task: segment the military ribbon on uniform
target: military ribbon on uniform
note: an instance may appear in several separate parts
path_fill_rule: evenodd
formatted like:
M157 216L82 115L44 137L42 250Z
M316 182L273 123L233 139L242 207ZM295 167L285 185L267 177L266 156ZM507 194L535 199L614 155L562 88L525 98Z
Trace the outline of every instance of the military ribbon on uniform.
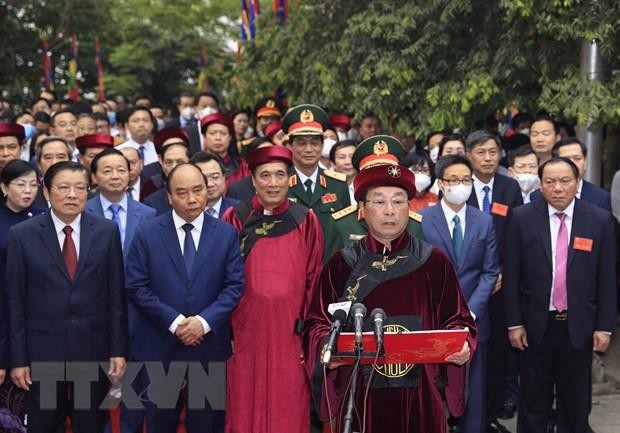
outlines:
M97 97L98 101L106 101L105 93L105 89L103 68L102 57L100 49L99 37L95 37L95 60L97 68L97 74L98 88Z
M77 79L77 67L78 47L78 43L76 34L74 33L72 36L71 49L69 55L68 69L69 77L69 81L68 85L69 89L69 99L75 101L79 100L79 87Z

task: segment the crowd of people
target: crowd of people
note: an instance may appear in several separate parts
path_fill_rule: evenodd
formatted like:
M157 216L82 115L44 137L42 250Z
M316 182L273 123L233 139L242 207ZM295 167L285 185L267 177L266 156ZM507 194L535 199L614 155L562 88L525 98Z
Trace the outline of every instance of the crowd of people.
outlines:
M501 116L489 116L481 129L434 131L422 141L385 129L376 115L331 113L312 103L285 108L275 97L261 98L253 109L227 109L215 93L180 93L172 111L146 97L95 102L56 101L54 93L43 91L39 98L16 114L8 103L0 101L0 295L0 383L6 390L0 422L9 430L27 424L28 432L83 432L189 432L264 433L340 432L354 368L338 361L322 363L334 306L349 302L386 310L386 325L406 331L468 329L468 337L460 350L446 354L442 364L402 364L397 374L371 365L360 370L353 430L369 432L510 432L499 420L516 416L519 433L587 433L590 408L593 352L605 352L617 322L616 226L610 193L586 180L588 148L576 138L573 128L547 115L518 114L509 126ZM189 371L170 408L158 405L145 367L127 381L127 363L159 362L167 372L177 362L201 365L208 374L209 363L226 362L226 409L192 406ZM69 373L57 379L52 408L42 403L50 392L41 386L37 365L51 363L108 362L90 382L90 404L75 405L77 391ZM131 387L145 406L138 410L121 400ZM110 396L122 401L111 414L98 408ZM367 317L364 330L373 331L374 324Z

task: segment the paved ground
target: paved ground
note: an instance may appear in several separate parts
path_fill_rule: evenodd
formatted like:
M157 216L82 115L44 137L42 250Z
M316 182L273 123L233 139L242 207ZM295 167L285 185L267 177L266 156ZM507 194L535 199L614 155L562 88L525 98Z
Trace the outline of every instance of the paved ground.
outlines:
M605 378L603 383L594 385L594 392L592 410L590 417L590 423L591 427L595 433L620 433L620 327L612 339L612 343L606 354L601 357L604 365ZM501 421L511 432L516 433L516 417L510 420Z

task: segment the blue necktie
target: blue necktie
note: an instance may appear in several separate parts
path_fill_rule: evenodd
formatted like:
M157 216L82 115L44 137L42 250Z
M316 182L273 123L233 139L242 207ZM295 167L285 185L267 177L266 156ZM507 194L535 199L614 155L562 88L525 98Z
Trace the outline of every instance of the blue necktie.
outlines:
M110 211L111 211L113 216L112 218L113 222L115 222L118 228L121 239L122 241L122 226L120 216L120 211L121 207L119 203L114 203L109 206Z
M457 265L460 261L462 253L463 241L463 233L462 228L460 224L460 218L457 214L453 217L454 227L452 233L453 246L457 263Z
M489 194L490 190L490 186L484 186L483 189L484 193L483 202L483 209L482 209L484 213L490 214L491 210L491 204Z
M140 144L138 151L139 149L139 154L140 160L144 161L145 157L145 146L141 145Z
M194 227L192 224L187 223L182 226L182 228L185 232L184 249L183 255L188 276L191 276L191 274L193 263L196 253L196 249L191 232Z
M215 212L216 214L216 212L214 208L209 207L206 212L207 212L208 215L214 218L216 218Z

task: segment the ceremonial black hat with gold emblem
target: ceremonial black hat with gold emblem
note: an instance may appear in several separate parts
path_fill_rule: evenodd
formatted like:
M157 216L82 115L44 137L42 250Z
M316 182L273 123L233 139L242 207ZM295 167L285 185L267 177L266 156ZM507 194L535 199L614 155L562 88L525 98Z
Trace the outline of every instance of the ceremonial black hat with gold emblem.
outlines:
M406 154L400 142L394 137L387 135L376 135L366 139L359 144L352 156L352 164L356 170L361 171L374 166L386 164L399 164L401 158L405 156Z
M414 175L407 167L395 164L383 164L373 166L360 171L354 178L354 183L355 199L361 202L365 197L367 192L370 188L386 186L393 186L403 188L407 193L408 199L415 197L415 180Z
M311 104L303 104L291 108L284 116L282 120L282 130L291 137L303 135L318 135L323 136L324 130L328 128L329 123L327 114L321 107Z

